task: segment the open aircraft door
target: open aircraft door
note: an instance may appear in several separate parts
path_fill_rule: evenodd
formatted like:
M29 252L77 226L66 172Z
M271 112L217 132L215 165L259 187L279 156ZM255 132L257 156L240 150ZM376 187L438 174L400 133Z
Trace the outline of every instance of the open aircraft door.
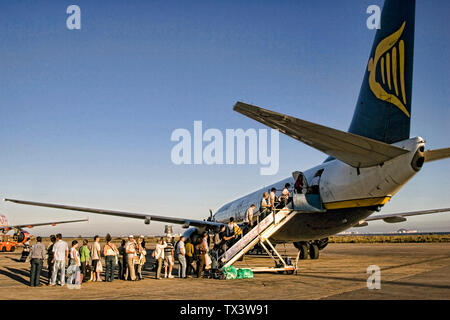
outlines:
M309 186L305 177L303 173L299 171L292 172L295 183L293 194L293 200L292 202L293 210L297 211L306 212L320 212L324 211L323 208L319 189L320 177L324 170L320 170L316 173L315 177L317 176L316 182L317 184Z

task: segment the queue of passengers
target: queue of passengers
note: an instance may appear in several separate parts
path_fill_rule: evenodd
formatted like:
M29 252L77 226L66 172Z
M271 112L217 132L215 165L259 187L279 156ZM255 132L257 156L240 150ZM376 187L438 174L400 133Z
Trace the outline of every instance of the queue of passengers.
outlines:
M128 236L128 241L122 240L120 246L116 247L109 233L105 238L106 243L101 249L99 236L95 236L92 244L86 239L82 240L82 245L76 240L72 241L71 247L63 240L61 233L50 237L51 243L47 249L42 243L42 237L36 237L36 242L31 248L29 257L31 266L30 275L30 286L40 286L40 277L44 260L47 259L48 271L48 286L69 284L80 285L84 282L99 282L103 281L110 282L114 281L116 265L118 268L118 279L136 281L143 279L142 272L146 259L145 237L141 236L136 241L133 235ZM206 232L194 243L182 236L176 244L172 238L160 238L152 255L156 262L156 279L161 279L161 272L164 265L164 278L175 278L172 274L175 260L179 261L178 278L191 278L194 272L198 277L202 277L203 272L211 268L211 259L209 255L209 237ZM105 280L101 279L101 274L104 270ZM102 265L102 255L105 259L105 266Z
M144 237L140 236L136 242L133 236L129 236L128 244L123 239L119 249L112 241L112 237L108 234L105 238L106 243L101 249L100 242L100 238L98 235L94 237L94 242L89 245L89 240L83 239L81 247L77 240L73 240L70 249L66 241L62 241L62 235L58 234L50 236L51 243L46 249L42 242L42 237L36 237L36 244L31 246L30 253L28 257L31 265L30 276L30 286L40 286L40 276L44 260L47 260L48 270L48 285L51 286L69 284L74 284L79 285L84 282L91 281L101 282L102 281L111 282L115 279L114 272L117 265L119 269L118 279L126 280L130 274L130 280L142 280L142 266L144 265L146 253ZM105 280L102 280L100 274L105 270ZM101 257L105 257L105 265L103 268Z

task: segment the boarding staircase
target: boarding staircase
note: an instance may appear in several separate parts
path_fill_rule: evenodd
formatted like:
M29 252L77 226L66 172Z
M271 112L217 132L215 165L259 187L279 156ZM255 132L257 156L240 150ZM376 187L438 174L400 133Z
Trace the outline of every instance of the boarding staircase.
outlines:
M259 243L276 263L277 267L275 268L259 268L257 267L251 268L253 272L260 271L285 271L290 272L295 270L295 266L288 265L269 240L270 237L274 234L296 215L295 211L288 207L284 207L283 209L275 210L262 220L250 231L225 252L219 259L220 262L223 268L231 266L250 250ZM268 245L272 251L267 248Z
M251 267L253 272L264 272L271 271L292 273L296 270L297 262L293 265L286 259L284 259L271 243L269 239L274 234L294 217L298 214L313 212L324 212L319 196L314 195L294 194L292 200L288 205L281 209L276 209L257 224L251 231L246 234L223 254L219 259L219 261L223 268L231 266L259 243L275 262L276 267Z

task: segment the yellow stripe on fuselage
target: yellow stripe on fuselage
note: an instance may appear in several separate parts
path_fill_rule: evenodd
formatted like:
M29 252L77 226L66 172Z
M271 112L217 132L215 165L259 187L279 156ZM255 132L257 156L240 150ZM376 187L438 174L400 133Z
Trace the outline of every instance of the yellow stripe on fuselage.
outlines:
M340 201L334 202L324 203L324 207L328 210L337 209L351 208L360 207L367 207L379 205L383 205L389 201L391 197L387 196L385 197L368 198Z

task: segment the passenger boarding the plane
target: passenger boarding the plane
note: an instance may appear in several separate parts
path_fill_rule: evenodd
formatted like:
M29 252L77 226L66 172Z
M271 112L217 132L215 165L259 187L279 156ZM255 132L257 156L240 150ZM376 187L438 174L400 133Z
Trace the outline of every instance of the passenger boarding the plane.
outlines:
M244 220L245 225L244 230L245 233L249 232L253 227L253 218L255 206L255 204L251 204L251 206L247 209Z
M282 202L284 207L288 204L290 195L289 189L290 185L289 183L286 183L284 189L282 190L281 201Z
M214 245L213 249L217 252L218 256L222 255L227 249L226 241L225 239L227 231L226 232L227 227L226 226L222 226L219 233L216 233L214 236Z
M226 229L226 233L224 238L226 242L228 248L229 248L234 245L235 242L237 241L238 235L242 233L242 232L238 226L236 224L233 217L231 217L227 227Z
M304 184L304 177L302 173L300 173L297 178L294 187L295 193L300 194L304 193L303 192Z
M270 203L272 210L276 207L276 188L271 188L270 195Z
M271 211L271 205L269 201L269 194L266 192L264 192L263 197L260 204L260 209L259 209L261 217L261 220L265 218Z

